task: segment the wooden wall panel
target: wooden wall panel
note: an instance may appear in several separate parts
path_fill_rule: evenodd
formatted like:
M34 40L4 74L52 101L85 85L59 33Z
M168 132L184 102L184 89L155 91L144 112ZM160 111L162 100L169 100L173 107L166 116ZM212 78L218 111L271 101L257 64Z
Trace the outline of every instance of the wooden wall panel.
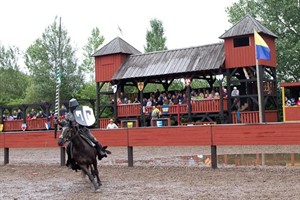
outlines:
M300 144L300 123L287 124L279 123L273 124L242 124L233 126L231 125L217 125L212 127L212 144L215 145L293 145Z
M4 148L4 134L0 132L0 148Z
M234 68L239 67L256 66L255 51L254 35L249 35L250 42L250 46L240 47L234 47L234 38L226 38L224 42L225 56L225 68ZM259 65L264 65L272 67L276 67L276 52L275 39L269 36L265 35L261 35L270 48L271 54L271 60L259 60Z
M127 143L128 137L127 133L128 135L127 129L94 129L96 130L92 130L92 134L98 139L103 146L127 146L128 142Z
M133 129L128 129L129 134L129 146L191 146L210 145L211 141L211 136L210 132L211 126L183 126L181 127L157 127L153 128Z
M55 140L54 136L53 131L47 131L43 132L31 132L17 133L13 133L5 134L5 148L44 148L55 147L59 147L57 143L57 138ZM59 136L58 132L57 137Z

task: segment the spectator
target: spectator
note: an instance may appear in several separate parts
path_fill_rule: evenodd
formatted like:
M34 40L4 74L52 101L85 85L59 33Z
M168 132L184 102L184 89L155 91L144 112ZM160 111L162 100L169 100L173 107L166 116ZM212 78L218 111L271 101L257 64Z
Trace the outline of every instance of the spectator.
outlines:
M17 115L17 119L23 119L23 113L21 109L18 109Z
M122 102L120 98L117 98L117 103L118 105L122 104Z
M46 118L47 117L45 113L41 110L41 112L40 110L36 117L39 118Z
M10 115L9 114L6 118L7 121L13 121L15 119Z
M146 106L152 106L152 102L150 97L147 102Z
M151 115L152 119L156 119L160 118L161 114L161 111L155 106L153 106L153 109Z
M17 111L15 111L17 110L13 111L13 115L12 116L15 121L17 118Z
M54 112L52 111L51 110L48 116L48 119L53 119L54 117Z
M238 91L237 87L233 87L233 89L231 93L231 96L234 97L233 105L237 108L238 111L240 107L239 94L239 89Z
M141 103L139 102L137 97L136 96L133 102L134 103Z
M36 114L34 108L33 109L32 107L31 112L29 115L31 119L35 119L36 118Z
M27 114L26 119L27 120L31 120L30 114Z
M300 106L300 97L298 97L298 100L296 105L299 106Z
M65 106L63 105L62 104L60 111L60 117L61 115L64 119L65 114L68 112Z
M107 129L114 129L119 127L115 124L113 119L110 119L109 122L108 126L107 124Z

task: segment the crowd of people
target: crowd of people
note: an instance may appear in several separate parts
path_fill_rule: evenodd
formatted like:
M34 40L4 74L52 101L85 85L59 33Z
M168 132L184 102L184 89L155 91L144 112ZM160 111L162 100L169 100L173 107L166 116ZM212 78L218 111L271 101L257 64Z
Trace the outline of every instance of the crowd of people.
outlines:
M50 119L54 118L54 112L52 111L51 110L49 114L44 113L44 111L43 110L39 110L37 113L33 107L30 112L26 114L26 120L31 120L39 118L46 118ZM20 109L16 110L14 110L12 114L3 114L2 116L2 120L4 121L21 120L24 118L24 114L22 110ZM64 117L63 116L67 113L67 110L65 106L63 104L60 110L60 116Z
M155 92L150 93L148 98L143 98L142 104L147 107L157 105L170 105L183 104L187 104L188 101L186 92L184 91L177 91L171 92L165 91L161 92L158 88ZM214 89L210 91L207 89L199 89L197 90L192 90L191 93L191 101L203 100L207 100L220 99L220 93ZM140 102L136 96L133 100L129 99L125 96L123 92L120 92L119 96L117 99L117 104L120 105L125 104L140 103ZM227 98L228 96L227 91L225 87L223 87L223 98Z

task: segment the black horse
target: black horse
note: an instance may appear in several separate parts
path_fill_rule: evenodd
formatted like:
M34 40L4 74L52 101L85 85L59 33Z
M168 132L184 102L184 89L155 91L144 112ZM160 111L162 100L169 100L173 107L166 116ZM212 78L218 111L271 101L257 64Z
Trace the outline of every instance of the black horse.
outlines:
M75 128L69 127L63 127L61 133L61 134L58 140L58 144L61 146L67 141L71 141L71 154L76 163L79 167L78 169L81 169L85 175L87 175L89 179L93 185L95 189L95 191L97 191L101 185L101 181L99 177L99 172L97 166L97 152L95 148L85 139L81 136L80 131ZM96 183L95 179L96 177L97 181Z

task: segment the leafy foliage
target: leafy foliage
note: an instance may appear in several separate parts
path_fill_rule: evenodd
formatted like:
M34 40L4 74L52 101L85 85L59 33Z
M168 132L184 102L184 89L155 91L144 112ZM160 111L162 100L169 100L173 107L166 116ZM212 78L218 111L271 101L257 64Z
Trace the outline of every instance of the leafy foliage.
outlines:
M87 43L84 47L83 49L84 51L83 55L84 57L83 61L82 66L83 71L86 73L85 78L86 79L90 81L93 81L94 79L94 73L95 61L92 55L98 48L99 46L103 44L104 40L104 36L100 35L100 31L98 27L92 29L91 37L88 38L88 42Z
M29 70L32 80L30 87L28 88L25 100L28 102L54 102L55 97L56 79L56 75L59 69L62 76L60 88L61 89L60 96L61 100L67 100L76 94L82 85L83 77L80 69L77 64L77 60L75 57L75 52L70 44L70 38L66 29L62 28L60 24L57 23L57 18L55 18L54 23L47 27L41 38L38 38L27 50L25 56L25 63Z
M269 29L278 36L276 41L277 59L278 66L277 67L277 77L280 82L285 81L289 82L294 81L300 81L300 19L300 9L298 0L280 0L282 1L274 0L239 0L239 1L226 9L231 23L235 23L248 13L254 17L259 20Z
M13 101L16 102L20 102L24 98L26 89L28 85L29 79L27 75L19 70L18 59L19 54L20 56L20 50L16 47L10 47L6 48L0 44L0 78L1 82L0 89L0 104L8 104Z
M148 30L146 34L146 46L144 46L144 51L147 52L159 51L163 50L167 50L167 47L165 46L166 42L166 38L164 35L164 30L162 21L161 21L157 19L154 19L150 20L151 29L150 31Z

